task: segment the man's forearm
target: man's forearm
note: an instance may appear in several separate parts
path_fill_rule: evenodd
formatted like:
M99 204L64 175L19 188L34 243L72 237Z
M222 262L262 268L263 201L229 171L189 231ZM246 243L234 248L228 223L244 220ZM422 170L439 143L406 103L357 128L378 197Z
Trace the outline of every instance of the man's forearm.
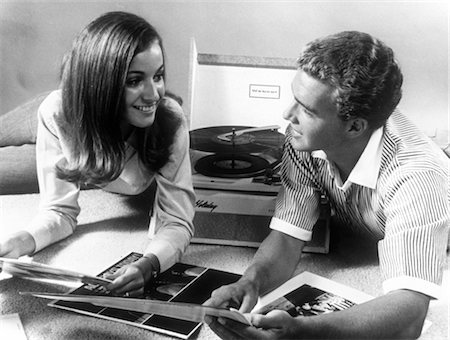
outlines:
M429 297L417 292L403 290L399 290L391 293L374 299L370 301L343 311L335 312L312 317L297 317L297 325L294 331L296 338L303 339L401 339L403 338L410 339L419 337L428 308L429 302Z
M244 273L243 278L252 281L257 287L260 295L278 286L283 283L291 277L299 261L304 244L303 241L293 238L285 234L273 230L260 246L251 264Z

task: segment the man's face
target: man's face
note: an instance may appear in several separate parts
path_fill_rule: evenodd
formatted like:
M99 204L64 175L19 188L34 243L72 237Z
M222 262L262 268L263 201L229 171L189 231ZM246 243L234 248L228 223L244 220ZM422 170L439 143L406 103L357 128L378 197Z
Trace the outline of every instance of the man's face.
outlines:
M346 136L345 131L345 123L337 115L338 111L334 100L333 89L328 85L312 77L300 69L296 75L292 83L292 92L294 97L294 101L283 114L283 118L291 122L292 132L292 138L291 143L294 149L301 151L309 151L322 150L326 152L335 150L340 147L341 143Z

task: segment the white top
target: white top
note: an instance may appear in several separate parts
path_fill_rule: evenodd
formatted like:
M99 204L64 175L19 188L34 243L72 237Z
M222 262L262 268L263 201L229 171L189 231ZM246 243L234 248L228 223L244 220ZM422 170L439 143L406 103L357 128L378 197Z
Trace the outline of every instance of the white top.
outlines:
M278 197L275 215L271 222L271 228L306 241L311 239L312 230L319 216L320 193L326 195L335 213L334 217L340 224L356 231L371 234L378 242L378 252L384 291L388 292L396 289L408 289L418 291L436 298L442 293L439 285L442 281L443 271L446 261L446 249L450 218L449 207L450 187L448 182L450 165L449 160L442 151L404 116L399 112L394 112L384 127L374 131L366 147L347 180L343 184L334 163L327 159L326 155L322 150L310 153L295 151L290 144L290 128L287 132L285 150L283 157L282 176L283 185Z
M189 243L194 231L192 222L194 214L194 204L195 200L193 191L189 150L189 133L182 109L174 100L168 99L173 111L179 114L182 121L174 139L169 160L157 173L150 172L141 161L136 150L126 142L126 164L120 176L115 180L102 187L103 190L130 195L135 195L144 192L155 179L157 186L153 210L153 217L156 222L153 231L152 239L144 253L152 253L158 257L163 272L179 260ZM80 185L57 178L55 164L66 161L70 155L68 146L60 127L57 118L61 113L62 107L61 90L51 93L40 106L38 112L38 129L36 147L37 169L40 191L40 204L39 213L33 220L26 230L31 233L36 243L36 252L47 246L72 234L75 230L80 209L78 202ZM149 206L150 212L153 207Z

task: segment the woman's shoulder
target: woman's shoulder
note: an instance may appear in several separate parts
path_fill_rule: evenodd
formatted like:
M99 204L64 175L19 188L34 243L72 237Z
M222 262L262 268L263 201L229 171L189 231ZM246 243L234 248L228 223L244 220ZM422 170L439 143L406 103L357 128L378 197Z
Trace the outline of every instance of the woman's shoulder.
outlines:
M169 125L173 125L178 127L177 130L186 130L188 124L187 122L188 120L179 100L175 99L171 96L166 95L161 102L162 106L164 106L166 113L170 113L171 118L166 116L168 122L170 121Z
M38 112L39 118L50 131L54 134L56 134L56 127L58 119L61 115L62 109L62 97L61 90L55 90L50 93L43 101L39 107Z
M184 113L183 109L182 109L180 101L179 101L170 96L167 95L162 98L161 104L176 115L185 116Z
M56 90L51 92L50 92L46 98L44 99L39 108L40 115L43 116L48 117L56 115L59 115L62 109L62 95L61 90Z

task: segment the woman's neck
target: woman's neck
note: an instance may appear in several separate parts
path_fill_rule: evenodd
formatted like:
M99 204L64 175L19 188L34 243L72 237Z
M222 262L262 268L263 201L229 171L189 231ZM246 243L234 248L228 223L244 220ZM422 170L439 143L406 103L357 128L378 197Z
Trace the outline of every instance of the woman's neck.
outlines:
M134 130L134 126L133 126L127 122L122 122L120 128L123 138L124 141L127 141L130 137L132 134Z

